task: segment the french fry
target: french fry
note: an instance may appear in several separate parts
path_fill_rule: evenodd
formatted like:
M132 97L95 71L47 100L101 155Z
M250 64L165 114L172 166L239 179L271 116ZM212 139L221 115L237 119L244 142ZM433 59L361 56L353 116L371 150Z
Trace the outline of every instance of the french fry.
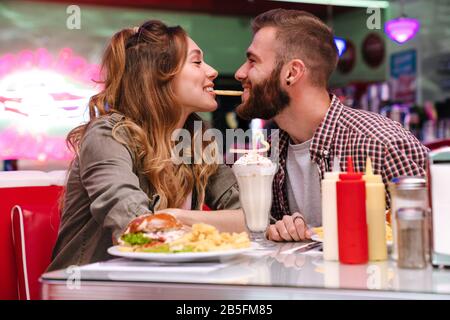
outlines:
M216 95L231 96L240 96L244 93L242 91L224 90L214 90L214 91Z
M250 247L250 241L246 232L238 233L234 233L220 232L213 226L201 223L192 225L192 231L186 234L182 237L170 243L171 248L179 248L190 247L195 252L203 252L236 249Z
M391 224L386 223L386 235L385 235L387 243L392 241L392 229L390 225ZM319 239L323 240L324 235L323 228L321 225L320 227L318 227L312 228L315 234L316 234Z

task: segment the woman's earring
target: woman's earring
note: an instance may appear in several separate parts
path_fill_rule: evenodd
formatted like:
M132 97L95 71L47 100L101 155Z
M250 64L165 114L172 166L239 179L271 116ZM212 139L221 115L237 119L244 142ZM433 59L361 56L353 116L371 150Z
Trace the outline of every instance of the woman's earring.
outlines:
M289 87L290 84L290 81L288 79L286 83Z

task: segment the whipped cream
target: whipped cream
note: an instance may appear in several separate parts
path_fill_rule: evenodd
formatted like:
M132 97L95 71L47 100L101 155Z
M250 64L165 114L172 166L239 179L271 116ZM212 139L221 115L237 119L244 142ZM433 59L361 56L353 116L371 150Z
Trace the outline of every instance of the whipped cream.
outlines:
M252 165L256 164L266 166L272 166L273 164L271 160L270 159L255 152L249 152L240 157L235 163L237 165Z
M266 175L273 175L276 171L277 166L268 158L252 152L253 153L248 153L244 155L237 160L233 166L233 170L236 175L243 176Z

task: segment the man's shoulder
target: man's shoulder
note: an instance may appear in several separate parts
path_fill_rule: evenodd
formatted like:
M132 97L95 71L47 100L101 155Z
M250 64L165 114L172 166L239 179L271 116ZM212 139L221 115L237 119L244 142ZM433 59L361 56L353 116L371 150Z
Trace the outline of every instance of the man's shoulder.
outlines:
M361 137L379 142L386 145L389 144L395 144L400 141L411 140L411 139L416 140L414 136L399 123L384 116L373 112L351 108L344 105L338 125Z

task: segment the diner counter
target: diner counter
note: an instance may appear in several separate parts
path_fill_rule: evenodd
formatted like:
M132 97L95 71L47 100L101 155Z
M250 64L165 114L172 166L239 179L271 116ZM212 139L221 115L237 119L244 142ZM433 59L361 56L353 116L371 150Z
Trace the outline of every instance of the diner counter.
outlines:
M122 259L114 259L106 262L87 265L82 267L73 267L44 274L41 278L43 299L178 299L183 300L234 299L238 300L253 299L413 299L450 299L450 269L437 269L430 266L423 270L398 269L394 261L375 262L364 265L346 265L335 262L323 261L322 252L314 250L303 253L283 253L301 244L295 243L278 244L271 250L257 250L222 262L162 263Z

